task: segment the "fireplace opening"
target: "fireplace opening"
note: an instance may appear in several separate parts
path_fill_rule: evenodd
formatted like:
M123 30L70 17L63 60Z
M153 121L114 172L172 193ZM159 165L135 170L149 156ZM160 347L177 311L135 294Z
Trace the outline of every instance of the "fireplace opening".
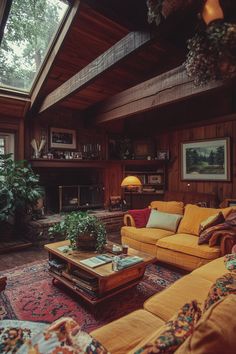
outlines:
M75 185L71 186L59 186L59 212L67 212L75 210L83 210L99 208L103 208L103 187L100 185Z
M40 183L43 187L45 191L45 214L54 214L62 211L64 212L78 210L99 209L104 208L104 197L103 174L102 169L88 168L81 169L77 168L64 169L60 168L48 168L47 170L41 169L37 171L40 176Z

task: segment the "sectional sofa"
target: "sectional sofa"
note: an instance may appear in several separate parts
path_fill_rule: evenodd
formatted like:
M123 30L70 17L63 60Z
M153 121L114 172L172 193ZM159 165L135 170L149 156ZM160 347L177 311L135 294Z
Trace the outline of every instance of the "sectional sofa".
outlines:
M209 217L214 215L221 211L226 217L233 208L227 208L221 209L200 207L193 204L184 205L184 202L168 201L153 201L150 205L150 207L169 214L180 214L183 216L176 231L176 232L158 228L137 228L134 220L131 215L126 214L124 218L124 225L121 230L122 243L127 244L131 247L141 251L149 253L156 256L158 260L186 270L191 271L227 253L231 253L232 247L235 241L233 238L222 237L220 244L210 248L208 244L198 245L199 224Z
M135 311L92 332L91 335L99 341L113 354L130 354L134 353L141 347L152 339L157 337L159 332L164 324L186 303L192 300L196 299L199 303L203 304L208 294L210 288L217 278L228 272L221 257L195 270L191 273L183 277L168 288L148 299L144 304L143 309ZM208 310L199 321L197 332L196 327L191 337L185 341L179 349L174 353L183 354L189 353L196 354L204 354L208 353L221 354L225 353L230 354L235 353L236 345L236 295L229 295L220 303Z

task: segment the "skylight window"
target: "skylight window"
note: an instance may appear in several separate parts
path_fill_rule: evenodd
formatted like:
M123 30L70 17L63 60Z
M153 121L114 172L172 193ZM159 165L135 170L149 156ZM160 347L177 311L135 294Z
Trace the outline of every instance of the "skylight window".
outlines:
M69 6L66 1L60 0L13 0L9 16L5 28L0 50L0 87L28 92L30 91L35 80L62 22L63 22Z

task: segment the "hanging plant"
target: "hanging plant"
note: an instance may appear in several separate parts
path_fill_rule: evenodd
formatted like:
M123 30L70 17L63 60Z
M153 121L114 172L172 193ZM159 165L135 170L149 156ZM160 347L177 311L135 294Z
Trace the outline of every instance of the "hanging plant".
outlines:
M188 76L194 78L194 85L203 85L212 80L223 80L231 78L236 75L236 24L227 23L222 20L214 20L207 26L205 31L203 30L195 35L194 37L188 40L187 47L189 51L186 58L185 66Z
M163 16L162 15L162 5L164 0L147 0L148 14L148 23L150 24L154 22L158 26L161 22Z

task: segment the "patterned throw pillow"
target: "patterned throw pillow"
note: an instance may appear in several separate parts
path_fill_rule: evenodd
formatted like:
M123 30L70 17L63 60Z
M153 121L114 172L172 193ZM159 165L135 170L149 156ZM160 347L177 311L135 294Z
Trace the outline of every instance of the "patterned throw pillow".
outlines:
M213 231L215 231L214 227L219 224L223 223L225 220L224 216L222 212L219 212L219 213L209 217L205 220L200 223L199 228L199 237L198 244L200 245L206 243L208 243Z
M210 289L207 297L204 304L204 312L209 309L212 305L226 296L230 294L236 294L236 274L232 273L228 273L223 276L217 279Z
M152 354L156 353L169 354L174 353L177 348L184 342L186 338L192 334L195 326L197 322L201 316L201 310L196 301L195 300L191 302L184 305L175 316L162 327L163 329L154 340L147 343L141 348L136 351L135 354Z
M27 341L30 341L34 336L40 332L43 332L44 329L48 327L48 325L42 323L36 322L23 321L13 320L2 320L0 323L0 353L16 353L21 346Z
M227 270L232 271L236 271L236 254L234 253L230 254L225 255L224 259L224 263L227 269Z
M35 335L21 336L21 341L18 340L15 344L15 348L17 349L17 354L33 353L62 354L80 354L84 353L97 354L108 354L107 350L96 340L94 339L88 334L80 330L80 325L71 318L61 318L45 329L38 330ZM6 351L0 351L2 353L6 352L11 353L15 353L16 351L7 351L9 344L12 340L12 333L10 333L8 346L6 348L6 343L0 344L5 345L4 350ZM18 337L24 330L24 320L21 325L22 327L17 329Z

